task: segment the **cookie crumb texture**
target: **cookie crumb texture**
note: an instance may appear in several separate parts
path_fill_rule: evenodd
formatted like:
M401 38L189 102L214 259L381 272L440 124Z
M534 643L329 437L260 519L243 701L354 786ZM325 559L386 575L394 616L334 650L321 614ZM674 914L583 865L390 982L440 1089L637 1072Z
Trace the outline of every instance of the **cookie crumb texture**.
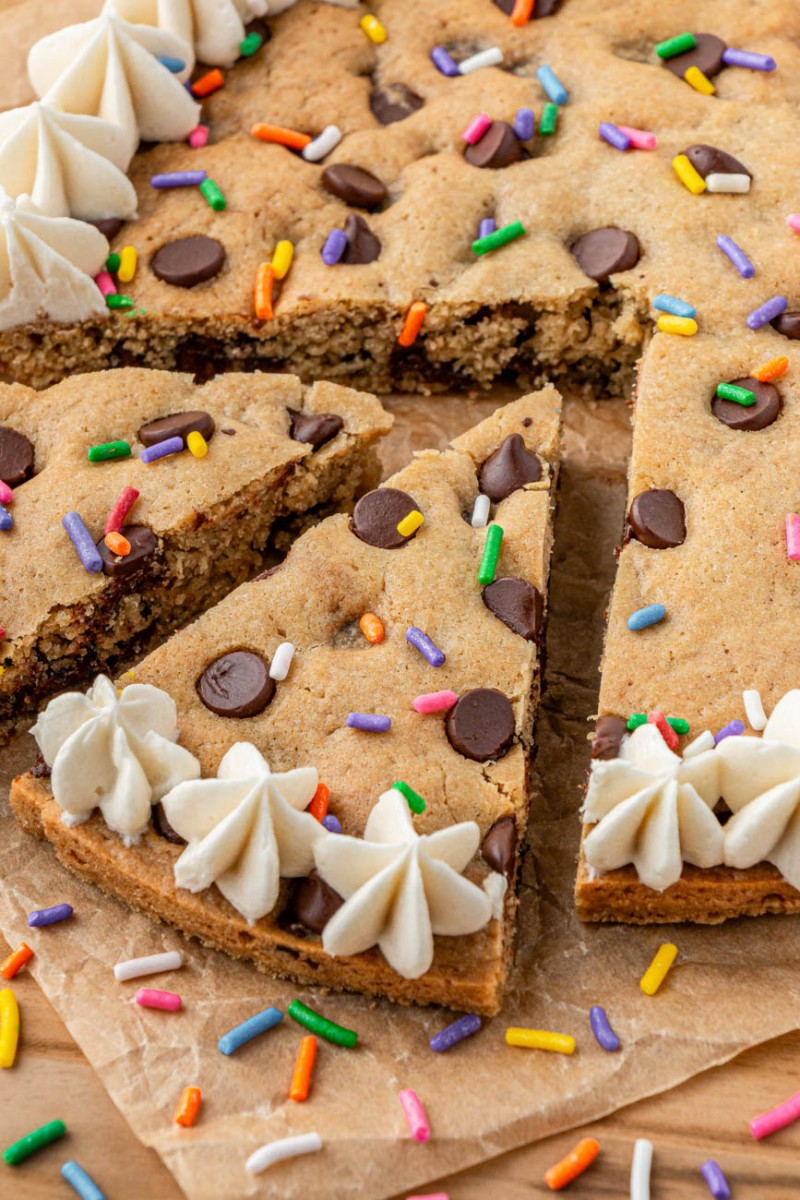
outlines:
M284 549L291 534L314 517L352 506L355 497L375 483L379 469L374 444L392 425L376 398L325 382L306 387L292 376L227 374L200 388L186 374L124 369L70 378L41 394L19 385L0 386L0 479L14 471L13 529L4 532L0 609L6 636L0 642L0 735L6 736L49 695L118 666L161 640L266 566L270 542ZM106 520L125 486L141 493L124 525L135 551L125 559L111 555L102 542ZM199 460L187 450L148 465L138 457L147 443L200 426L208 436L208 453ZM106 561L103 571L92 575L83 567L60 521L65 513L77 510ZM337 416L343 425L320 447L291 437L299 414ZM88 462L89 447L119 440L130 442L133 456L110 461Z
M361 527L346 515L334 515L300 538L279 570L239 588L138 665L135 681L163 687L177 702L181 742L200 759L204 777L213 777L222 755L237 741L253 741L276 772L311 763L330 790L329 810L347 834L360 835L379 795L401 779L423 796L427 809L413 820L420 834L462 821L477 821L487 851L467 867L466 876L479 883L497 868L511 879L502 916L473 936L436 938L433 967L418 980L406 980L390 968L377 949L349 958L331 958L322 949L320 931L340 900L312 874L310 880L282 881L278 904L270 915L250 925L212 888L197 895L174 888L173 866L180 849L151 828L139 845L125 849L97 814L81 827L65 828L46 780L27 775L13 782L12 806L23 827L51 840L62 863L132 905L266 971L300 982L387 996L401 1002L437 1003L472 1012L493 1013L499 1008L511 959L517 902L514 885L528 809L528 766L539 687L539 639L522 635L486 604L476 578L486 531L470 526L480 466L508 437L518 433L541 464L541 480L523 485L496 504L492 517L505 529L500 569L546 595L560 427L560 397L552 387L506 406L441 452L425 451L386 485L413 498L425 523L401 545L388 547L366 504ZM422 716L411 707L417 695L447 688L461 698L489 688L512 716L511 744L502 729L478 759L465 756L454 745L465 732L458 718L455 740L442 711ZM297 647L288 677L247 716L258 681L252 673L226 673L226 693L235 693L237 715L220 716L202 699L211 665L244 652L268 664L284 640ZM389 715L392 723L389 733L369 733L345 726L352 711ZM447 656L436 668L404 636L409 626L419 626ZM382 641L370 644L358 628L365 612L378 614L386 630Z

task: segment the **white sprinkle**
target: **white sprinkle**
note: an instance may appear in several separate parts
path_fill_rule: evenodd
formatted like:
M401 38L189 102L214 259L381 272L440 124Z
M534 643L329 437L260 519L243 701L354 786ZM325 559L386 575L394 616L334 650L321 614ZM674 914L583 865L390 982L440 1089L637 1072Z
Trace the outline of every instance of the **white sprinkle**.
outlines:
M650 1200L650 1179L653 1151L653 1143L646 1139L636 1139L632 1163L630 1185L630 1200Z
M477 529L486 527L489 518L490 508L490 498L486 495L481 493L477 497L474 506L471 518L471 523L472 527Z
M707 750L713 749L715 745L713 734L710 731L706 730L691 742L683 751L683 757L688 758L692 757Z
M736 193L741 194L750 192L751 180L750 175L740 174L710 173L705 179L707 191L711 193Z
M247 1171L254 1174L259 1173L278 1162L290 1158L321 1150L323 1145L321 1137L315 1132L290 1137L264 1145L255 1151L248 1159L245 1165Z
M761 731L767 726L767 719L759 691L754 689L743 691L743 700L746 716L752 728L757 731Z
M295 652L295 648L293 644L285 641L278 646L273 656L269 672L270 678L277 681L282 681L286 679Z
M502 64L503 60L503 51L498 47L494 47L475 54L462 61L459 65L459 74L465 75L483 68Z
M121 962L114 966L114 974L117 981L122 982L148 975L175 970L182 967L184 960L180 951L172 951L159 954L137 958Z
M342 139L344 133L335 125L328 125L322 133L302 150L302 156L306 161L315 162L320 161L336 147Z

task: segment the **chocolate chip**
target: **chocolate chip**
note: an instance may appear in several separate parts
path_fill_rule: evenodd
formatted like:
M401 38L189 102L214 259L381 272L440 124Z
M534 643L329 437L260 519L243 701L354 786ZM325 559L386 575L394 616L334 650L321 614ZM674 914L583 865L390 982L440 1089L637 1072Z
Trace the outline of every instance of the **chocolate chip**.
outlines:
M351 214L346 218L344 230L348 243L341 260L344 263L361 265L371 263L379 258L381 250L381 243L378 237L372 232L365 219L359 215Z
M619 754L621 742L627 731L627 723L624 718L614 715L605 715L597 718L595 733L592 744L591 755L592 759L607 760L617 758Z
M223 246L215 239L201 235L180 238L161 246L152 257L150 265L153 272L160 280L177 287L191 288L216 276L222 268L226 255Z
M34 447L27 437L8 426L0 426L0 479L10 487L17 487L32 476L34 464Z
M711 174L739 174L746 175L752 178L751 172L738 160L728 153L708 144L695 144L682 151L689 160L699 174L704 178Z
M499 447L483 462L478 475L480 488L494 503L502 500L527 483L540 481L542 474L542 468L539 459L528 451L520 434L512 434L505 438Z
M423 107L425 100L402 83L396 83L374 88L370 95L369 102L371 111L380 124L386 126L404 120Z
M367 493L356 504L352 515L351 528L357 537L368 544L383 549L395 549L403 546L411 539L398 533L397 526L410 512L418 509L416 502L406 493L395 488L383 487Z
M503 121L493 121L481 138L477 142L466 146L465 159L472 165L479 168L501 169L521 160L523 156L523 147L512 126Z
M378 208L388 198L388 191L383 182L370 172L361 168L345 164L335 164L325 168L322 173L321 182L326 190L352 207L370 209Z
M522 422L523 427L529 428L533 423L533 419L530 417L525 417Z
M800 340L800 311L786 311L776 318L771 323L773 328L782 335L793 340Z
M269 677L269 666L260 655L247 651L234 651L218 658L207 667L197 681L196 688L202 702L211 711L223 717L242 718L256 715L264 710L272 700L276 689L274 681Z
M750 377L730 381L735 385L752 391L756 398L756 403L751 406L744 406L731 401L723 400L715 396L712 400L711 409L715 417L730 428L740 431L758 431L772 424L780 414L782 403L780 395L776 388L770 383L762 383Z
M340 416L334 414L316 413L305 413L292 409L288 409L291 418L290 429L290 437L299 442L311 444L315 450L333 438L343 427L344 422Z
M685 512L683 503L673 491L664 489L651 489L639 493L632 501L628 515L628 524L632 536L647 547L655 549L673 548L683 544L686 538Z
M215 430L215 421L207 412L195 410L171 414L142 425L137 432L138 439L144 446L149 447L176 436L186 439L190 432L199 432L207 442L212 438Z
M496 580L483 589L483 601L490 611L513 631L528 640L536 640L543 628L544 607L542 594L526 580L515 577L504 577Z
M237 431L231 428L223 428L219 431L223 434L229 436L235 436Z
M140 525L131 525L122 527L121 533L130 543L131 549L129 554L124 556L114 554L107 546L103 538L96 544L103 561L103 573L115 580L129 579L145 569L158 547L158 538L148 526Z
M173 829L166 816L163 804L159 802L152 808L152 822L154 830L160 837L173 844L178 845L187 845L186 840Z
M445 724L446 734L454 749L469 759L482 762L501 758L508 750L515 734L515 723L512 705L503 693L495 689L478 688L465 692L448 712Z
M85 220L84 222L93 226L110 241L119 233L124 223L123 219L109 218L103 219Z
M256 33L262 37L264 43L268 42L271 38L271 31L266 22L259 18L255 18L247 23L244 27L246 35L250 35Z
M344 902L343 898L328 884L321 877L316 871L312 870L308 876L297 883L294 889L291 902L293 915L296 921L312 932L321 934L326 925Z
M51 775L51 768L41 754L37 752L36 759L34 765L31 769L30 774L35 778L49 778Z
M640 249L636 235L615 226L607 226L592 231L579 238L570 248L572 253L582 270L590 277L599 282L606 282L613 273L631 269L639 261Z
M516 853L518 838L516 820L513 815L507 815L493 824L483 839L481 846L481 854L490 867L501 874L509 876L513 874L516 863Z
M532 19L537 19L549 16L555 13L560 6L561 0L536 0L532 17ZM515 0L494 0L495 5L499 8L507 15L511 16L515 4Z
M711 78L720 72L724 65L722 56L727 48L727 44L715 35L700 33L694 35L697 47L685 53L661 60L663 66L682 79L687 69L692 66L696 66L706 77Z

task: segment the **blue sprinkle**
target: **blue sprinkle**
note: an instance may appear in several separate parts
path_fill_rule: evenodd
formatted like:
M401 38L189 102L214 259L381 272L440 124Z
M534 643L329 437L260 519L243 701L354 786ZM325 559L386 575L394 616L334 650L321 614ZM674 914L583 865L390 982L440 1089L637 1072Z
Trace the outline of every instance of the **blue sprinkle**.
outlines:
M663 293L656 296L652 302L652 305L656 310L666 312L676 316L688 318L694 318L697 312L696 308L687 302L675 297Z
M743 735L745 731L745 724L739 720L734 719L721 729L715 736L714 740L716 746L723 740L729 737Z
M548 65L543 65L536 70L536 76L551 101L560 106L566 105L569 98L568 92L553 71Z
M445 1052L461 1041L477 1032L482 1026L481 1017L471 1014L460 1018L443 1029L430 1040L430 1049L438 1053Z
M330 832L334 834L342 834L342 827L337 817L332 814L327 814L322 821L322 825Z
M535 114L533 110L529 108L521 108L516 111L514 122L514 129L517 136L521 141L528 141L534 136L535 130Z
M590 1010L590 1023L592 1032L599 1045L608 1052L613 1052L619 1049L621 1042L610 1026L605 1010L599 1006L592 1006Z
M176 57L164 55L157 55L157 60L169 71L174 74L179 74L184 70L186 65L184 61Z
M627 618L627 625L630 631L639 631L657 623L664 619L666 615L666 607L662 604L653 604L635 611Z
M107 1200L105 1195L90 1176L81 1168L77 1162L71 1160L64 1163L61 1169L61 1176L83 1200Z
M5 531L9 530L14 526L13 517L3 505L0 505L0 531Z
M256 1037L279 1024L283 1019L283 1013L275 1007L269 1007L230 1030L221 1037L218 1042L218 1049L224 1054L229 1056Z

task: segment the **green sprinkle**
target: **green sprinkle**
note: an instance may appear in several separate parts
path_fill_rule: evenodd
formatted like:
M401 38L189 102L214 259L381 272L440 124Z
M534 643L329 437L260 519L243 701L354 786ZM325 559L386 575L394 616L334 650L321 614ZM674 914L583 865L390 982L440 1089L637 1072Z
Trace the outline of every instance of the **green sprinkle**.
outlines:
M725 383L719 383L716 390L716 394L718 398L736 403L746 407L750 407L756 403L756 398L754 393L750 390L733 384Z
M134 302L131 297L121 294L109 294L106 298L107 307L112 310L127 309L134 307Z
M242 57L249 57L255 54L261 47L264 41L263 37L258 32L252 32L240 43L239 52Z
M631 731L642 725L647 723L647 715L644 713L634 713L630 715L627 724L627 729Z
M544 105L538 131L540 135L549 136L555 134L558 118L558 106L551 102L549 102Z
M65 1124L62 1120L58 1119L49 1122L25 1136L4 1150L2 1156L7 1165L16 1165L24 1161L32 1155L65 1135L67 1130Z
M503 538L503 528L494 523L488 526L483 554L478 574L478 583L486 587L494 581Z
M107 257L105 266L108 272L115 275L118 271L120 266L120 254L113 252Z
M480 256L495 250L504 245L525 235L526 231L521 222L517 220L496 230L492 233L478 239L472 243L472 249L474 253Z
M216 183L212 179L208 178L200 184L200 190L207 202L213 210L218 212L226 209L226 201L222 192Z
M689 722L682 718L667 717L667 723L671 726L675 733L682 736L687 735L690 731L690 727ZM642 725L647 724L648 719L646 713L632 713L628 719L627 724L627 730L633 730Z
M423 813L426 808L426 804L423 798L407 784L402 781L397 781L392 784L392 788L402 794L406 800L412 812L419 814Z
M656 44L655 49L657 56L663 59L668 59L695 49L697 43L695 37L692 33L684 33Z
M292 1018L315 1034L332 1043L349 1048L355 1048L358 1038L358 1034L329 1020L305 1005L300 1001L296 999L289 1004L287 1011Z
M129 443L125 439L111 442L90 447L88 451L88 460L91 462L98 462L129 457L131 454L131 448Z

